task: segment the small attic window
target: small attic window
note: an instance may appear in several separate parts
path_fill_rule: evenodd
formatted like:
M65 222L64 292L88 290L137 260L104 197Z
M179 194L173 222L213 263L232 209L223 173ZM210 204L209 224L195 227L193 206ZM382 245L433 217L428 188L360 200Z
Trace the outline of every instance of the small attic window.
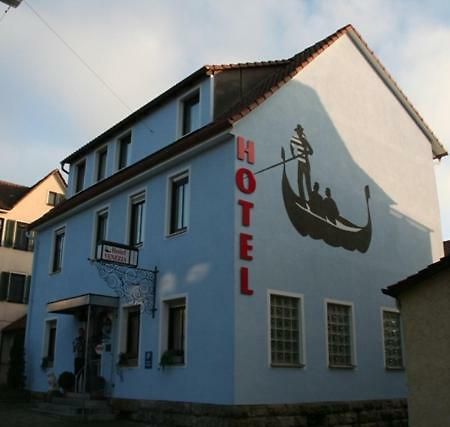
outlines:
M182 117L181 136L185 135L192 132L200 127L200 99L199 92L198 90L193 93L189 95L181 101Z

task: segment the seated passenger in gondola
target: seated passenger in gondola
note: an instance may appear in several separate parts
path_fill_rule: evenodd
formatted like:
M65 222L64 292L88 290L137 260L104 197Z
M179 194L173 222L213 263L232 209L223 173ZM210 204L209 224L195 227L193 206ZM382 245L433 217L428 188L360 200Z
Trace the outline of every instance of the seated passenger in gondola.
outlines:
M339 212L336 204L334 200L332 199L331 194L331 190L328 188L326 188L325 193L326 196L323 201L322 206L322 211L324 215L331 223L336 224L336 220L339 216Z
M320 187L318 182L314 182L313 190L310 195L309 202L309 206L311 211L317 215L324 217L323 208L323 197L320 195L319 190Z

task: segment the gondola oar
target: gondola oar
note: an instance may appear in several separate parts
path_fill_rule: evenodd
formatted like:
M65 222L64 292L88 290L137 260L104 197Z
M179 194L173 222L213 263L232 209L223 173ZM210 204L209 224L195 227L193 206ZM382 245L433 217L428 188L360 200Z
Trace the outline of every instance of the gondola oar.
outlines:
M298 156L293 156L290 158L286 160L285 159L285 152L283 146L282 148L282 156L283 160L280 162L276 163L272 165L262 169L254 173L255 175L271 169L289 162L293 160L298 158Z

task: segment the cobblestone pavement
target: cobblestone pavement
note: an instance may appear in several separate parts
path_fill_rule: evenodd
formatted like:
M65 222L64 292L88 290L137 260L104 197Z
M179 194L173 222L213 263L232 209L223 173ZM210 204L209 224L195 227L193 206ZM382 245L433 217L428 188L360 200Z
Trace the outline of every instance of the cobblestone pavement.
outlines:
M145 424L122 420L98 422L98 421L86 423L59 417L54 417L41 414L32 411L32 407L30 403L0 402L0 427L76 427L85 425L91 427L146 427Z

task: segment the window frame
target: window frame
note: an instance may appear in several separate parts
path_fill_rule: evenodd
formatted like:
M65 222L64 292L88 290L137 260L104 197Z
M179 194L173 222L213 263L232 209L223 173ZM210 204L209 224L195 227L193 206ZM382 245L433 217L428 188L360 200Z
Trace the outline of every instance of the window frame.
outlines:
M119 354L123 354L127 356L127 364L122 367L128 368L139 368L141 363L142 335L142 327L143 323L142 314L143 316L142 307L140 304L134 304L132 305L126 305L122 306L120 312L121 312L120 325ZM129 325L129 314L132 312L139 312L138 342L137 357L132 359L128 359L128 347ZM129 360L131 360L131 365L129 361Z
M0 301L17 304L27 304L29 299L30 288L31 280L31 276L27 273L12 271L0 271L0 288L3 284L3 275L7 275L7 279L6 288L5 298L0 298ZM23 276L24 278L22 293L20 301L13 301L10 296L11 292L11 284L13 275L18 276Z
M178 100L178 123L177 130L178 138L183 137L201 128L201 95L202 93L200 84L181 96ZM185 119L186 105L191 99L198 97L198 127L193 128L191 125L190 130L185 132Z
M160 311L159 334L160 338L159 345L159 361L164 353L169 350L169 324L170 308L180 307L184 306L184 338L183 359L183 363L175 363L170 367L185 368L188 366L188 329L189 331L188 322L189 317L188 315L189 311L188 294L186 293L180 294L172 295L161 298L160 303L161 310Z
M357 355L356 326L356 322L354 306L353 302L331 299L324 299L324 313L325 327L326 349L326 357L327 367L330 369L355 369L357 366ZM351 348L351 365L334 365L330 363L330 356L328 324L328 306L329 304L346 306L350 308L351 322L349 329L351 341L350 340Z
M131 162L131 150L133 139L132 141L133 136L132 131L128 130L122 134L117 138L116 149L116 171L119 171L126 168L126 167L130 166ZM122 150L123 142L128 139L130 140L126 143L127 149L127 153L124 165L121 164L123 163Z
M109 220L110 204L100 207L94 211L93 216L92 239L92 247L91 254L94 259L97 258L98 244L98 234L99 218L106 213L106 219L105 236L103 240L108 240L109 230Z
M141 248L144 246L145 236L146 213L147 193L146 189L142 189L129 196L128 201L128 217L126 233L126 240L127 244L136 248ZM142 211L141 218L140 231L141 241L134 243L132 242L134 218L133 213L134 206L138 205L142 205Z
M58 318L54 317L51 317L44 320L44 334L42 342L41 356L43 360L43 358L47 358L48 363L45 369L53 368L55 360L57 345ZM48 360L49 351L50 337L50 331L53 324L55 325L54 330L55 328L55 335L53 347L53 360Z
M52 233L52 241L51 254L49 262L49 274L51 275L61 273L63 269L64 259L64 255L66 243L66 225L62 225L54 229ZM57 237L62 234L64 235L61 252L59 269L55 271L55 261L56 249Z
M3 235L6 223L6 218L1 217L0 220L0 247L3 247Z
M403 371L405 368L405 357L404 344L402 323L400 310L390 307L380 307L381 325L382 344L383 356L383 365L386 371ZM402 365L400 366L388 366L387 361L386 353L386 349L384 323L384 313L387 312L394 313L399 315L400 346Z
M103 180L107 177L107 173L108 153L108 145L104 145L99 149L95 152L95 178L96 182L99 182ZM100 176L100 172L102 171L100 160L101 161L103 154L105 157L104 156L103 176Z
M86 188L86 159L83 159L75 164L74 194L76 194L82 191ZM80 183L80 169L84 170L83 171L83 174L82 183ZM81 184L81 189L80 187Z
M306 365L306 348L305 331L304 308L304 296L303 294L271 289L267 289L267 342L268 366L271 368L304 368ZM299 359L298 363L293 364L272 362L272 338L271 315L271 295L297 299L298 319L298 331Z
M167 181L166 204L166 237L171 237L183 234L189 230L190 222L190 212L191 188L192 184L191 179L191 171L189 166L169 176ZM187 212L185 216L186 225L180 228L172 228L174 215L173 211L174 207L174 187L176 183L187 178L187 194L185 194L185 211Z
M28 226L29 224L19 221L15 221L14 230L13 244L12 249L25 251L29 251L29 245L30 247L29 240L30 240L28 234ZM25 243L24 246L19 244L17 240L19 236L19 229L23 231L22 232L25 240L23 243Z

